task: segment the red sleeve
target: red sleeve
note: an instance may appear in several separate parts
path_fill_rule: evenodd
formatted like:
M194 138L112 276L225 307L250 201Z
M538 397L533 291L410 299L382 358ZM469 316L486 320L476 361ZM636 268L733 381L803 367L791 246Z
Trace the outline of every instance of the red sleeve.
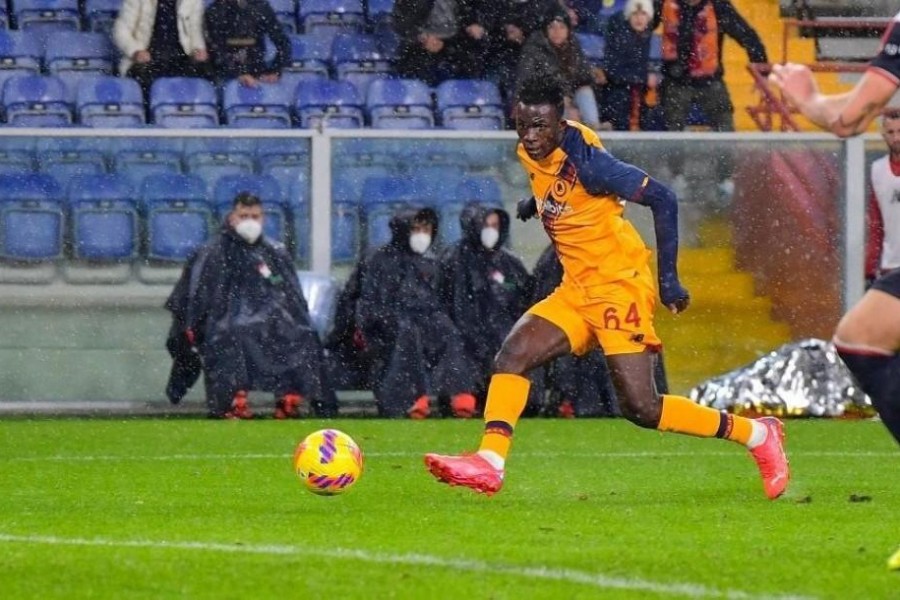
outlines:
M877 276L880 266L884 235L884 228L882 216L880 210L874 191L870 192L866 215L867 237L866 249L865 272L867 278L873 278Z

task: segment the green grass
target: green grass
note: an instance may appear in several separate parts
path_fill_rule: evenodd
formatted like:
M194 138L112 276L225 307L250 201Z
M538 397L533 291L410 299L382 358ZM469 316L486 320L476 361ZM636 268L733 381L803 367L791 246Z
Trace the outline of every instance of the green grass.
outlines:
M423 471L421 453L468 449L478 440L478 422L346 420L329 423L354 436L366 454L366 472L357 486L344 496L323 499L303 491L289 464L294 446L303 435L324 425L319 421L212 422L203 420L8 420L0 422L0 597L5 598L537 598L760 597L893 598L900 596L900 575L886 572L885 560L900 542L897 526L900 454L880 424L871 422L790 422L786 425L794 478L788 496L774 503L765 499L754 465L744 450L729 443L644 432L622 421L527 421L519 428L504 490L492 499L437 484ZM851 495L870 497L870 501L850 502Z

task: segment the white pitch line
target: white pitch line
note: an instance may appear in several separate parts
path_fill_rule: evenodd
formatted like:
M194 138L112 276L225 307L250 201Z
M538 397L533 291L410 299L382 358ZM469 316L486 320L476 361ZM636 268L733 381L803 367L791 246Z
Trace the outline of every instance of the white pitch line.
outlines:
M19 456L0 456L0 462L84 462L149 461L197 461L220 460L266 460L290 458L291 454L261 453L205 454L188 454L180 453L168 455L83 455ZM686 451L656 452L652 451L640 452L516 452L515 457L550 458L620 458L624 459L637 458L670 458L689 457L696 458L741 456L739 449L725 452L694 452ZM900 452L848 451L788 451L789 457L844 458L900 458ZM425 452L378 452L364 453L366 458L394 458L421 457Z
M487 574L502 574L518 578L550 580L583 585L596 588L646 592L662 595L701 598L723 598L729 600L813 600L809 596L755 594L737 590L721 590L698 584L684 583L665 583L633 578L618 577L572 569L545 567L530 567L465 559L445 558L439 556L415 553L399 554L371 552L359 549L302 547L287 545L254 545L188 541L116 540L97 538L64 538L53 536L25 536L0 533L0 542L42 545L189 550L245 554L289 556L336 559L378 564L424 566Z

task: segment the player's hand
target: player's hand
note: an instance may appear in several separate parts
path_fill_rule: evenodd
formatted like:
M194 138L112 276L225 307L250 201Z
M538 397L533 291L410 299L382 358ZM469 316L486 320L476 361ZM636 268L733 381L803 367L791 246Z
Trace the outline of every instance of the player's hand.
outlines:
M524 222L526 222L537 214L537 207L536 200L533 196L525 199L520 199L517 203L516 214L517 218Z
M673 314L678 314L685 311L688 307L690 303L690 294L680 283L676 277L660 277L660 295L663 305L667 307Z
M810 101L818 92L818 87L811 71L807 66L791 63L782 64L774 64L768 79L770 83L782 91L789 101L796 105L802 105Z

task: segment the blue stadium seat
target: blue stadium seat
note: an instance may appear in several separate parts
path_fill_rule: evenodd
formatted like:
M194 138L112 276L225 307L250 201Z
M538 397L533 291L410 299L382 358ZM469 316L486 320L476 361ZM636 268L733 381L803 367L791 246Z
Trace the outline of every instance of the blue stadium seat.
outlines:
M68 91L64 83L58 78L50 76L30 75L21 75L10 78L4 83L2 95L3 110L7 124L14 126L33 127L65 127L73 123Z
M0 171L5 172L23 172L34 171L36 167L35 154L35 138L29 137L5 137L0 139Z
M205 183L199 177L187 175L155 174L145 177L141 187L141 207L144 212L146 221L146 255L148 259L175 262L184 261L194 250L205 242L212 233L213 221L212 208L206 199L207 195Z
M366 15L368 23L373 30L390 30L392 27L392 15L394 0L368 0L366 4Z
M72 252L75 259L94 261L127 261L136 256L138 247L138 218L136 194L128 179L121 175L109 174L77 176L69 181L68 194L69 225L72 237Z
M597 14L597 18L599 26L604 27L609 18L615 14L623 11L627 0L603 0Z
M66 188L70 179L78 176L105 173L107 170L103 147L109 143L99 138L45 138L38 138L36 146L36 156L40 171L52 175L62 187Z
M365 25L365 20L362 0L303 0L299 2L298 13L298 20L304 32L308 34L313 33L327 37L332 36L342 31L351 30L362 31Z
M121 0L85 0L84 5L84 13L89 30L101 33L110 33L114 22L117 16L122 3Z
M499 208L503 208L502 192L499 184L493 176L469 176L461 179L447 198L443 199L439 206L441 238L445 244L452 244L459 240L462 234L459 217L466 204L474 202Z
M437 111L444 127L451 129L494 130L503 130L506 118L499 90L494 83L483 80L446 80L436 87Z
M219 125L217 98L216 90L210 82L204 79L196 78L174 77L157 79L152 85L150 92L150 110L155 124L165 127L191 128L214 127Z
M248 87L235 80L231 80L225 85L223 93L223 107L226 121L229 126L243 128L278 129L292 127L290 110L294 90L288 88L283 82L271 83L261 83L254 87Z
M401 206L412 204L431 204L430 187L426 182L409 177L387 176L374 176L367 179L364 185L360 201L365 224L366 248L373 249L390 242L391 234L389 224L394 212Z
M0 3L0 30L4 30L9 29L10 25L10 21L6 3Z
M296 8L296 4L295 0L267 0L272 8L278 20L282 25L286 34L295 34L297 31Z
M332 187L333 191L340 189L343 200L358 202L363 201L363 195L367 181L373 177L390 177L393 175L387 167L382 165L349 165L340 167L334 171L333 183ZM339 188L335 186L339 184Z
M367 96L367 108L373 129L426 129L435 127L430 90L423 81L408 79L376 79L369 86Z
M294 105L296 117L301 127L314 128L325 126L333 128L361 128L364 124L364 119L361 100L356 88L352 83L345 81L320 80L298 85L296 92L296 97Z
M376 79L389 76L391 72L391 62L382 51L374 36L356 33L342 33L335 36L332 46L332 61L338 79L353 83L361 95L365 97L370 82Z
M652 66L661 64L662 60L662 38L660 34L656 33L651 35L649 56L649 60Z
M80 31L80 16L78 0L10 0L19 30L31 32L42 36L48 33L56 33L64 31Z
M358 258L360 242L360 207L354 202L340 200L340 195L333 195L331 210L331 259L336 263L344 263L353 262ZM308 197L304 196L296 203L292 204L292 208L295 236L295 255L299 263L304 264L308 263L310 232L310 211Z
M39 74L41 69L41 61L42 51L39 37L17 31L10 31L0 30L0 89L7 79L18 75Z
M0 175L0 188L3 192L0 196L0 258L16 261L28 262L54 260L62 257L64 219L62 190L54 178L45 174Z
M128 178L134 187L139 190L145 177L156 174L180 174L182 170L182 143L180 139L158 138L115 138L112 144L110 157L113 171Z
M219 216L224 217L232 208L234 199L240 192L248 192L256 196L261 200L265 216L264 225L264 234L271 239L285 244L288 240L287 227L290 211L277 181L270 176L237 174L223 176L214 184L213 198L214 208Z
M83 125L91 127L143 127L146 121L141 88L134 79L112 76L99 76L84 79L78 83L75 104L79 122Z
M272 176L278 182L284 197L290 201L293 193L294 186L300 186L305 189L309 187L310 173L309 141L305 139L276 138L269 140L265 140L258 145L256 152L258 170L261 174Z
M255 161L254 140L243 138L191 138L185 141L184 154L184 161L186 172L198 176L206 182L208 191L212 193L216 182L225 175L240 174L248 175L254 173Z
M109 36L101 33L81 32L61 32L54 35L51 43L47 44L44 56L44 66L50 74L57 75L65 72L105 74L112 74L115 52Z
M380 51L389 61L395 62L397 58L400 41L399 35L392 29L378 29L373 32Z
M603 65L605 54L605 40L601 35L582 33L576 33L576 36L581 46L583 52L591 65L599 67Z
M290 73L311 73L328 77L331 57L331 40L320 36L308 35L291 35L290 39L291 43L291 57L290 62L282 71L283 75Z

